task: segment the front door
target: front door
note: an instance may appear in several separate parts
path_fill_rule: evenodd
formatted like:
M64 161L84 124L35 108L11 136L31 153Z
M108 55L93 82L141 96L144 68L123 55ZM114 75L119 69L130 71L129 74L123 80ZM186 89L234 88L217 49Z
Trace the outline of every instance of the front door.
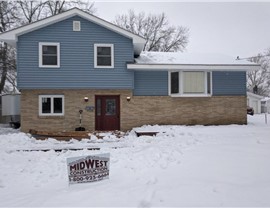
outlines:
M102 131L111 130L120 130L120 98L119 96L111 95L96 95L95 98L95 104L96 108L95 115L95 129L98 130Z

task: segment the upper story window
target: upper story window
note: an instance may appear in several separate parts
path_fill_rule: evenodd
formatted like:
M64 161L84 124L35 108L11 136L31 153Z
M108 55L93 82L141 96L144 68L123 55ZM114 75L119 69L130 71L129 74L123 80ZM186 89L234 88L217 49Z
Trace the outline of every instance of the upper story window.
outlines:
M58 68L60 67L60 43L54 43L44 42L40 42L39 45L39 67Z
M97 68L114 68L114 45L112 44L95 44L94 47L94 67Z
M63 116L64 114L64 96L62 95L40 95L39 98L39 115L42 116Z
M211 72L201 71L180 71L178 72L169 72L169 76L170 90L169 94L172 96L195 96L193 97L200 96L207 96L211 95Z

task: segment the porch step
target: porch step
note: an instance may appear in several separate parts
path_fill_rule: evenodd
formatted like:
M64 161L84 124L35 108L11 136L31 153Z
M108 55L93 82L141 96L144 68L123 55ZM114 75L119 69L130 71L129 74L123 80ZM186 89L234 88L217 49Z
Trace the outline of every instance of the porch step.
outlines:
M157 133L160 133L158 132L152 132L148 131L150 132L140 131L135 131L135 132L138 137L143 136L156 136Z
M23 151L21 152L26 152L41 151L43 152L52 151L52 150L56 152L69 151L74 151L89 150L100 150L100 148L98 147L88 147L84 148L51 148L45 149L47 148L43 149L45 148L35 149L20 149L16 150L18 152Z
M49 138L53 138L59 140L67 141L73 138L74 139L76 139L80 140L84 138L89 138L90 136L89 137L90 132L85 132L87 131L81 132L83 131L73 132L59 132L43 131L39 131L32 129L30 129L29 132L34 138L41 140L45 140Z
M30 128L29 132L34 138L42 140L45 140L49 138L54 138L54 139L67 141L71 139L78 139L78 140L90 138L92 134L94 136L95 136L99 139L103 139L104 135L101 134L108 133L108 131L91 131L93 132L87 131L78 131L60 132L46 131L42 131L31 129ZM115 135L119 138L123 137L124 136L124 132L118 131L109 131L114 135Z

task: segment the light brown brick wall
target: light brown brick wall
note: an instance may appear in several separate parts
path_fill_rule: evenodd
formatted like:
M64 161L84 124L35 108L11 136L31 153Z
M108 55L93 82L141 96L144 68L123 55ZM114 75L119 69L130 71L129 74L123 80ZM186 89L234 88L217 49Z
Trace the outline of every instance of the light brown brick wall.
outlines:
M135 126L140 126L144 124L167 124L174 125L172 124L193 125L197 124L206 125L238 124L247 124L246 107L246 96L226 96L204 97L190 98L192 97L167 97L157 96L149 97L140 96L138 97L133 97L129 104L128 108L123 109L122 119L125 120L125 128L129 129Z
M190 125L197 124L208 125L231 124L246 124L247 120L246 111L246 96L225 96L211 97L189 98L174 98L167 96L132 96L132 91L128 90L22 90L21 99L21 127L22 131L27 132L31 129L51 131L72 131L79 126L79 109L83 110L82 126L89 130L94 130L95 126L95 113L84 110L86 106L95 106L95 95L120 95L120 116L121 120L120 122L121 130L129 130L134 127L146 124L179 124ZM56 94L65 96L65 116L54 116L40 117L38 114L38 95L52 95ZM85 96L89 97L89 101L85 103L84 98ZM131 97L130 103L126 99L127 95Z

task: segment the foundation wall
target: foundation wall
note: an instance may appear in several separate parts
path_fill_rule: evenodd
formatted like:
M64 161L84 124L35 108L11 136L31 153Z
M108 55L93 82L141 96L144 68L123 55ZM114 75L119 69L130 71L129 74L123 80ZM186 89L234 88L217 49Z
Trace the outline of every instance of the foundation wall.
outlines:
M158 124L171 125L175 124L182 125L193 125L197 124L204 125L242 124L247 124L246 107L246 96L224 96L202 97L195 98L187 97L179 97L175 98L168 96L132 96L132 90L22 90L21 99L21 131L27 132L31 129L50 131L74 131L79 125L79 110L83 109L82 120L82 126L91 131L95 129L95 111L87 111L86 106L95 106L95 95L120 95L120 127L123 131L133 129L131 128L149 124L153 125ZM39 95L65 95L64 112L64 116L39 116ZM85 96L89 98L88 102L83 101ZM132 97L128 103L126 97Z

